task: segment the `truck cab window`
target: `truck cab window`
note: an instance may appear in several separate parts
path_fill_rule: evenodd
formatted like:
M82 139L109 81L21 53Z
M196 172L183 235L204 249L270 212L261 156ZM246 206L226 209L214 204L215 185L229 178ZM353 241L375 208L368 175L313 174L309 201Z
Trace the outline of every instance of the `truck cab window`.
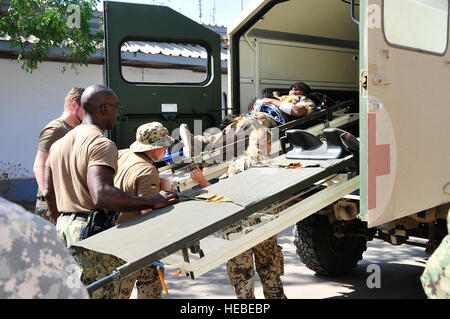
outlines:
M122 77L128 82L134 83L169 84L179 83L194 84L201 84L206 82L209 78L208 65L208 61L210 57L206 48L198 44L194 44L148 41L127 41L122 44L121 49L121 69Z
M403 47L408 49L417 50L442 55L445 53L447 47L448 31L448 18L449 0L383 0L383 26L386 39L391 45Z

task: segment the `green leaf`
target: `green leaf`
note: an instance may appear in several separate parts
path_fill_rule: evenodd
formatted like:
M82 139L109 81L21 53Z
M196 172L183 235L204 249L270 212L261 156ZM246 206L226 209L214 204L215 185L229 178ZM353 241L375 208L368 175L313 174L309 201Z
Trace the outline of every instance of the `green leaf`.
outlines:
M36 69L39 63L46 60L52 47L66 47L71 54L65 55L71 60L72 68L76 69L80 65L87 65L90 55L95 52L95 47L103 41L103 31L94 34L90 34L90 21L95 18L102 22L101 14L94 15L94 9L100 0L10 0L8 11L6 15L0 18L0 36L10 36L10 45L17 47L20 51L18 58L24 70L31 73ZM69 21L73 21L75 11L66 10L70 4L78 6L80 15L76 15L76 21L80 23L71 29Z

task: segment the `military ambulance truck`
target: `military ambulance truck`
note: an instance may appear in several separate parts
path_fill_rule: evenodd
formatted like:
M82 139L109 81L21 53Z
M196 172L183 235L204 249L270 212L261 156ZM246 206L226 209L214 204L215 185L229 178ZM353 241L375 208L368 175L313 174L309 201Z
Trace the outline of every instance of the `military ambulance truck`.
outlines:
M351 270L362 257L367 241L378 237L394 245L409 244L421 245L431 254L446 233L446 218L449 209L450 193L450 94L449 0L253 0L228 28L228 35L224 38L167 7L105 1L106 83L117 92L120 101L125 107L117 127L110 134L119 147L127 147L134 139L136 129L141 123L158 120L172 131L185 122L192 130L196 121L200 121L204 129L218 125L225 114L244 114L253 100L287 88L296 81L304 81L314 90L335 101L354 101L348 112L357 114L356 126L342 127L359 138L359 189L298 222L295 229L297 251L302 261L319 274L338 274ZM166 83L142 76L137 80L123 77L123 68L132 68L142 51L122 50L134 43L176 44L201 49L206 62L204 66L195 70L201 77L193 77L189 83L174 81ZM228 50L228 94L226 103L222 102L220 53L224 45ZM330 118L323 120L324 128L331 123ZM418 242L412 238L427 239Z

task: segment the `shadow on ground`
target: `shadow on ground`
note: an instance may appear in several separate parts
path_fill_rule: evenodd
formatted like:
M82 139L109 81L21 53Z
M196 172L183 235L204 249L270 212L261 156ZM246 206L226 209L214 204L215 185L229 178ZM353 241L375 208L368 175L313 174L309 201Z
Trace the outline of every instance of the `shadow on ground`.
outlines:
M319 276L302 264L295 251L292 232L293 226L278 234L278 242L283 248L285 267L285 273L282 279L286 296L290 299L422 299L426 298L420 283L420 276L424 269L427 257L423 248L403 245L396 246L377 240L368 243L368 248L358 266L349 273L336 277ZM173 270L167 270L165 277L169 292L168 296L164 295L163 299L234 299L235 297L233 289L228 281L225 264L223 264L200 277L193 280L189 278L179 276L175 277L171 276ZM367 284L368 278L371 283L376 283L368 277L374 273L367 268L371 265L379 266L379 278L380 288L369 288ZM258 299L262 299L263 295L259 277L255 276L255 294Z

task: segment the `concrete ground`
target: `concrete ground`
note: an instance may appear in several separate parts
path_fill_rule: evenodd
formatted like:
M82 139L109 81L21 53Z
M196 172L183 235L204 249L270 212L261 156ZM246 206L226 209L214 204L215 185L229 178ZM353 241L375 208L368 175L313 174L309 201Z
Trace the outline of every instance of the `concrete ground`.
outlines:
M427 257L423 248L404 245L396 246L377 240L368 243L368 247L357 267L349 273L338 277L329 277L317 276L302 263L296 253L293 241L292 226L278 235L278 242L283 248L285 267L285 274L282 279L286 296L290 299L322 299L327 298L340 299L344 298L351 299L422 299L426 298L419 279L424 269ZM228 281L225 264L193 280L183 276L173 277L174 270L166 270L165 278L168 289L169 295L163 295L163 299L235 299L234 291ZM373 269L378 267L380 275L380 288L368 288L367 282L374 283L373 277L375 273ZM258 299L263 299L262 288L258 277L255 276L255 294ZM137 298L137 293L135 288L131 298Z

